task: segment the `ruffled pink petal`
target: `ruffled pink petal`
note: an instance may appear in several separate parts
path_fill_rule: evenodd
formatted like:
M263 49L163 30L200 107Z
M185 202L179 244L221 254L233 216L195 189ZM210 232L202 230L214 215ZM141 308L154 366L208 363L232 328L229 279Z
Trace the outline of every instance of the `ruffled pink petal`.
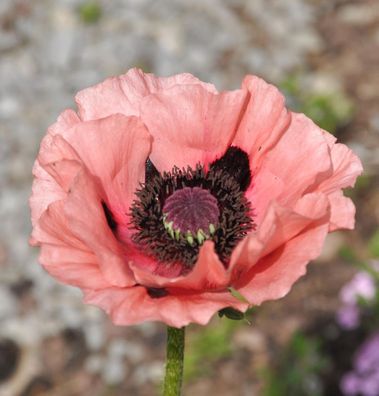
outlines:
M134 279L128 268L118 243L108 227L100 204L101 198L89 174L83 169L78 167L75 173L76 178L70 175L71 183L66 185L68 193L67 200L62 200L51 203L34 226L32 240L37 244L42 245L40 260L46 269L60 280L73 285L78 285L82 282L83 287L92 287L96 283L97 287L109 287L109 285L118 285L122 286L135 284ZM86 253L92 256L91 261L87 261L81 267L80 263L70 261L70 255L75 258L79 254ZM65 175L64 167L74 161L62 161L54 163L56 168L61 170L60 175ZM81 281L80 276L86 279L86 271L88 271L88 279ZM65 251L60 260L58 255ZM55 254L55 264L51 263ZM93 232L92 226L96 229L97 233Z
M47 244L43 244L41 247L41 252L39 257L39 261L47 272L61 282L73 286L84 288L98 289L108 287L111 285L105 279L97 263L97 259L92 253L78 250L71 247L60 246Z
M125 74L117 77L110 78L99 84L81 91L76 96L76 100L79 110L80 115L83 120L91 120L106 117L113 114L120 113L126 115L139 115L140 111L140 102L146 96L169 88L176 85L199 84L210 92L217 92L216 88L211 84L203 83L195 77L187 73L162 78L156 77L152 74L147 74L135 68L130 70Z
M42 141L38 157L38 165L42 167L51 177L57 183L56 189L61 190L67 193L68 190L77 174L82 167L80 158L72 146L60 135L47 134Z
M330 152L333 169L333 175L322 182L318 188L325 193L331 193L340 189L354 186L356 178L362 173L363 169L361 162L357 156L345 145L341 144L333 144L330 139Z
M82 241L72 234L64 214L64 201L58 201L49 205L46 211L44 212L33 230L33 237L41 246L41 251L39 261L49 273L62 282L68 284L75 286L89 288L99 288L110 287L109 283L105 281L104 277L99 268L96 256L84 245Z
M70 247L84 251L88 251L87 246L77 237L71 232L69 224L65 216L64 211L65 201L63 200L52 202L44 212L33 229L32 234L33 238L38 241L39 246L45 244L56 245L61 245Z
M248 276L251 280L245 286L236 288L251 304L258 305L265 301L282 298L289 292L292 286L299 278L305 274L308 262L318 257L321 252L325 238L328 232L328 223L317 224L313 227L309 228L275 250L270 254L264 257L257 262Z
M157 266L156 264L151 266L147 265L143 265L144 263L140 263L136 264L134 261L130 261L129 266L133 273L136 283L140 284L146 287L157 288L162 288L166 286L166 285L170 283L171 279L177 279L175 278L164 277L157 275L154 271ZM150 263L153 264L155 263Z
M101 203L103 198L101 192L91 176L83 169L77 176L71 188L65 201L64 210L64 214L68 223L68 227L74 235L84 243L90 250L94 252L98 260L99 266L105 278L111 285L120 286L129 286L135 283L133 276L124 258L120 245L113 234L108 225Z
M78 115L74 110L70 109L67 109L61 113L58 118L56 122L48 128L48 134L54 135L57 134L64 136L66 131L68 130L76 124L80 123L81 121L80 117Z
M41 153L42 154L47 157L50 155L49 149L49 145L52 141L52 136L59 133L63 136L68 129L80 122L80 118L73 110L69 109L61 113L56 123L49 128L48 133L41 142L41 147L39 155L35 162L33 169L34 181L33 179L32 195L29 201L31 212L31 218L33 226L50 203L65 198L65 193L55 179L46 170L41 167L40 160ZM36 243L31 237L30 243ZM46 157L45 161L48 162Z
M47 134L42 141L38 157L38 162L40 166L44 168L45 171L49 173L54 180L63 191L67 193L68 190L77 174L82 167L81 159L80 158L72 146L60 135L55 135Z
M354 229L355 223L355 214L356 210L354 205L350 198L343 196L342 191L337 191L328 195L328 197L330 202L331 212L330 226L329 231L331 232L340 229Z
M346 146L342 144L336 144L336 138L332 135L325 131L324 136L329 146L333 170L333 174L328 178L322 181L316 188L318 190L328 194L331 208L331 218L329 232L341 229L353 229L355 224L355 209L354 205L350 199L343 196L341 189L354 186L357 177L361 174L363 170L361 162L357 156Z
M291 115L285 107L285 100L283 95L279 92L277 88L267 83L263 80L255 76L246 76L241 86L248 90L250 95L248 103L237 132L232 144L241 148L248 153L251 160L252 169L259 168L262 159L266 154L277 142L290 123Z
M41 143L40 150L38 156L39 161L42 166L50 164L54 165L54 163L64 160L80 161L80 158L78 154L72 146L62 135L58 134L53 135L48 133L43 139ZM54 172L55 174L58 172Z
M231 269L233 272L233 278L234 286L238 287L249 282L250 277L254 274L258 262L262 260L268 255L309 228L319 224L328 224L330 219L329 201L326 195L321 193L312 193L304 196L297 202L293 209L282 207L276 204L272 204L255 233L251 233L246 239L239 244L233 253L231 260Z
M187 295L169 295L165 297L157 298L151 298L144 287L137 286L132 288L112 288L101 290L85 290L85 295L84 302L90 304L98 306L107 312L111 317L113 322L118 325L129 325L136 324L148 321L161 321L170 326L179 328L187 325L190 323L207 324L213 315L221 309L229 306L244 312L247 308L247 304L242 303L228 293L207 293Z
M284 193L285 189L285 182L271 172L264 163L258 173L253 176L253 182L250 188L246 191L245 195L251 204L251 206L253 213L253 219L256 224L260 224L267 210L271 203L277 200L280 195Z
M224 290L229 285L230 276L223 265L214 249L214 243L210 241L206 241L200 250L198 259L192 271L186 276L176 282L171 283L171 287L177 288L181 288L185 290L209 291Z
M181 168L189 166L193 168L199 163L206 165L222 155L230 144L239 122L246 97L246 91L240 90L215 94L210 92L200 85L189 85L185 86L177 86L145 98L141 105L141 116L149 131L154 137L153 147L150 158L159 171L170 170L175 166Z
M140 183L144 181L145 163L150 151L151 143L151 137L139 119L135 117L127 117L120 114L116 114L100 120L83 122L74 126L71 130L66 133L66 138L78 154L81 160L92 175L99 178L106 196L106 202L110 207L118 223L127 223L128 219L124 214L129 211L131 203L135 198L134 194Z
M272 150L265 156L264 161L269 171L275 175L285 183L284 191L277 199L280 204L290 206L300 198L303 193L312 191L312 185L318 185L321 181L330 177L333 171L332 167L329 147L320 128L315 125L312 121L302 114L292 113L292 121L286 132Z
M29 200L29 204L31 209L31 217L33 228L43 213L51 203L62 199L66 196L65 192L48 172L45 171L40 165L37 158L34 165L33 170L34 177L32 188L32 194ZM30 242L33 246L38 242L31 237Z
M263 220L256 231L252 232L239 243L234 250L231 257L229 269L231 273L231 282L233 286L238 285L238 282L246 282L246 275L250 269L254 266L261 256L263 250L270 239L272 238L276 231L276 225L277 217L275 205L270 205L265 215Z
M206 241L200 250L198 259L193 269L188 275L172 278L160 276L132 263L130 264L136 280L140 284L149 287L161 287L175 289L181 289L185 292L192 291L216 291L225 290L228 285L230 276L219 259L214 249L214 243L210 241Z
M293 210L287 209L289 208L277 207L276 212L277 214L276 231L274 235L266 245L262 254L267 254L274 250L281 245L291 239L313 223L322 219L322 223L327 223L330 218L330 208L327 196L321 193L311 193L304 196L298 201L296 203Z
M71 160L62 160L56 162L47 164L43 166L46 171L50 173L50 174L65 193L68 193L70 187L73 181L78 173L83 167L83 166L80 162Z

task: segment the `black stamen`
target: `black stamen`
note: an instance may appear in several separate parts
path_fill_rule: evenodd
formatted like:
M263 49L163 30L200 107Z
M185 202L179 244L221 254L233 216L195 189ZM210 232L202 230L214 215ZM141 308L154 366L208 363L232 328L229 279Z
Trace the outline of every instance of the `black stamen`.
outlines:
M166 231L163 210L166 200L178 190L197 187L203 190L207 190L217 201L217 206L219 210L218 220L211 235L207 235L215 244L215 249L222 262L227 266L232 252L237 243L247 235L255 226L252 218L253 214L249 202L244 195L241 185L246 189L251 179L247 155L241 150L237 148L230 148L226 155L212 164L210 170L206 173L203 166L199 165L194 168L181 169L174 167L172 171L161 174L146 181L136 193L136 199L131 206L132 228L135 232L132 237L133 241L145 252L154 257L161 263L168 266L179 263L183 266L182 275L191 270L197 259L202 240L193 240L190 244L185 233L175 234L175 239ZM231 174L230 169L234 166L237 173L237 177ZM242 169L243 163L247 166L247 170ZM234 163L228 164L234 159Z
M157 176L159 176L159 172L149 158L148 158L145 165L145 181L148 181Z
M102 201L102 205L107 222L107 223L109 227L113 232L116 231L117 227L117 225L116 221L115 221L112 213L104 201Z
M137 199L133 203L131 208L132 224L132 228L137 231L133 236L133 241L138 245L146 252L157 258L159 261L168 265L180 262L185 266L184 271L191 269L197 258L199 247L198 245L191 247L183 235L177 240L173 240L167 232L164 226L163 215L163 208L166 198L170 196L173 192L184 187L193 187L197 186L201 187L204 180L205 175L202 167L198 166L195 170L190 169L182 170L175 168L170 172L165 172L157 177L147 181L141 189L136 192Z
M253 213L249 202L246 198L238 183L234 178L230 177L230 174L221 169L213 169L208 172L207 178L211 184L210 190L217 198L221 214L219 220L219 226L213 238L215 244L215 248L221 261L227 264L233 250L237 243L246 236L249 231L255 229L255 225L252 219Z
M213 162L210 166L210 170L215 170L220 169L226 172L236 180L239 184L241 190L245 192L251 182L251 173L250 169L249 160L247 153L235 146L229 148L222 157Z
M151 298L161 298L166 296L169 294L167 290L163 288L153 288L149 287L151 288L146 288L147 292Z

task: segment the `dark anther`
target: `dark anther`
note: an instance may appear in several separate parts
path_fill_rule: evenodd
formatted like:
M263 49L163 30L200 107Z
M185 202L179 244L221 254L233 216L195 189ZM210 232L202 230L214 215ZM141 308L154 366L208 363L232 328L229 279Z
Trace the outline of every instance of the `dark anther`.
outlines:
M104 201L102 201L102 205L107 222L109 227L112 231L116 231L117 227L117 225L116 221L115 221L112 213Z
M147 292L151 298L161 298L166 296L169 294L167 290L163 288L147 288Z
M227 171L223 167L215 166L206 172L200 164L193 168L181 169L174 167L171 172L166 172L146 182L136 193L136 198L131 207L132 222L131 227L134 231L132 239L144 253L153 256L161 263L168 265L179 263L183 264L182 275L190 270L197 260L200 247L204 239L210 239L214 241L216 251L221 261L227 266L233 249L255 226L252 218L253 214L249 203L240 187L240 183ZM207 199L212 196L212 206L217 212L218 218L216 224L207 224L209 229L200 231L193 235L188 236L187 230L177 233L172 220L167 224L167 213L162 212L166 202L170 203L170 197L174 198L180 191L185 193L187 188L206 192ZM201 211L205 213L209 208L203 205ZM208 212L208 220L214 221L213 217ZM218 205L213 205L213 199ZM184 209L182 214L186 215Z
M240 187L241 191L246 191L251 181L251 173L250 169L249 160L247 153L237 147L232 146L228 149L223 156L212 163L210 167L211 170L222 170L226 172L238 182Z
M152 179L153 177L158 176L159 176L159 172L158 171L150 159L147 159L145 166L145 181L148 181Z

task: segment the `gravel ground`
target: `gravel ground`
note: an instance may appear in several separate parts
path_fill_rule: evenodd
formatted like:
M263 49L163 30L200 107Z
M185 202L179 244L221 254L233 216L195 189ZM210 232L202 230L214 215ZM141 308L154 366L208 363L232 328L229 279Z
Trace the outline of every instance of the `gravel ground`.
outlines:
M153 395L163 371L164 343L164 327L151 323L126 329L113 327L99 309L82 305L80 292L73 288L59 285L37 265L37 252L26 244L31 229L27 204L31 186L31 169L41 139L47 128L64 108L74 107L73 97L76 92L109 76L120 74L134 65L162 76L187 71L216 84L220 90L236 88L245 74L254 73L276 83L291 73L300 71L304 78L304 84L346 90L359 103L353 125L363 131L357 136L348 131L345 136L362 157L369 170L377 175L379 126L378 94L373 82L379 82L377 57L372 46L379 46L378 8L375 1L322 1L290 0L283 2L275 0L186 1L182 0L119 0L98 2L101 12L98 21L92 20L80 8L83 2L76 0L0 0L0 239L0 355L7 356L6 370L0 360L0 396L35 395ZM250 395L256 385L253 377L241 391L224 385L236 386L236 364L230 362L222 367L226 379L218 378L219 395ZM256 329L249 338L245 330L236 338L241 348L252 348L263 335ZM214 384L209 380L199 382L188 388L188 394L207 395ZM376 216L367 227L372 227L379 215L376 211ZM369 39L362 40L362 32L369 33Z

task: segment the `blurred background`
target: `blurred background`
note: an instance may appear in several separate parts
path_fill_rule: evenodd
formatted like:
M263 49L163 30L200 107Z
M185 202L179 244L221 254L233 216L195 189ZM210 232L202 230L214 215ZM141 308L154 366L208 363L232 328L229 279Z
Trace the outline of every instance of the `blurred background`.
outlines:
M320 259L310 264L308 274L295 285L289 295L280 301L267 303L249 313L248 322L215 317L208 327L189 326L186 353L184 395L267 396L379 395L379 189L379 2L375 0L193 0L0 0L0 396L83 396L154 395L159 393L165 354L165 328L162 324L150 323L126 328L114 327L99 309L82 305L80 291L60 285L43 272L37 262L38 251L29 247L27 242L31 227L27 203L31 187L31 170L42 136L63 109L74 106L73 96L79 90L135 66L162 76L188 71L222 89L238 88L245 74L256 74L281 87L290 108L305 113L355 151L363 161L365 169L354 190L346 192L357 204L357 226L354 232L331 234Z

